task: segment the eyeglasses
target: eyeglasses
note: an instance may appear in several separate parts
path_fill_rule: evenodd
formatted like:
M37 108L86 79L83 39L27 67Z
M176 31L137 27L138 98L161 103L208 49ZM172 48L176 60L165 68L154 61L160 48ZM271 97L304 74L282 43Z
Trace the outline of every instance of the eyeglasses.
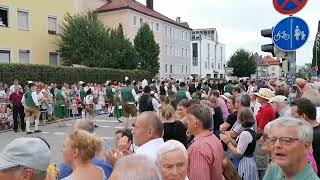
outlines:
M297 138L283 137L278 137L280 138L274 137L269 137L267 140L268 143L272 145L275 145L278 139L280 143L280 144L285 145L289 145L293 143L294 141L298 141L301 140Z

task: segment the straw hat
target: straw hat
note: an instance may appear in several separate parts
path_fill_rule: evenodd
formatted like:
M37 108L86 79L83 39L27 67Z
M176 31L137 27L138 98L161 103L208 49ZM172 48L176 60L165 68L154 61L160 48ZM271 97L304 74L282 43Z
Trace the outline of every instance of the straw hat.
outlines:
M255 95L264 99L267 99L268 100L273 97L273 94L271 90L267 88L260 88L259 92L253 94L255 94Z

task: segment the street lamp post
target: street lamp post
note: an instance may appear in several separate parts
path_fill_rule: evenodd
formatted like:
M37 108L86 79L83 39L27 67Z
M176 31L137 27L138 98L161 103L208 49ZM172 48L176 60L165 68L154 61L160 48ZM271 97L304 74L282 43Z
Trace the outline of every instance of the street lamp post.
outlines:
M320 44L319 39L319 32L317 32L316 39L316 66L318 66L317 62L318 64L318 49Z

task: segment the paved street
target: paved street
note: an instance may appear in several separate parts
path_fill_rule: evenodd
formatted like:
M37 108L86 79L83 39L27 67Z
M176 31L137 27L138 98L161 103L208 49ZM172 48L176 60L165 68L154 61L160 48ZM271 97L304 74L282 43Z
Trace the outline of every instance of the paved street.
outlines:
M68 133L71 131L74 120L66 121L67 127L59 128L57 123L52 124L48 124L45 126L40 126L39 130L42 130L42 133L29 135L23 132L15 133L12 131L0 133L0 149L4 148L3 147L14 139L20 137L27 137L38 136L43 138L47 140L51 147L52 158L51 162L57 162L59 165L63 160L62 155L60 151L64 140ZM105 139L112 144L114 133L117 129L121 128L121 124L114 118L109 118L108 115L102 115L96 117L96 123L99 127L94 129L99 137L103 137ZM33 131L33 126L32 129Z

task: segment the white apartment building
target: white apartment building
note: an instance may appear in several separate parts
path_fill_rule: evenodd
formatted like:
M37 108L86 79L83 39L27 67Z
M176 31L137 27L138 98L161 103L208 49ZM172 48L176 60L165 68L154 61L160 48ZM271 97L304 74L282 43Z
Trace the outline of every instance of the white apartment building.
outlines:
M153 0L146 0L146 6L134 0L113 0L108 2L96 10L101 21L106 27L117 28L121 24L123 28L125 36L133 42L134 39L139 29L143 23L148 23L151 29L153 30L156 42L160 45L160 53L159 57L160 67L159 77L164 78L185 79L191 75L191 34L192 30L187 23L180 21L182 20L178 17L175 21L161 14L153 9Z
M224 44L218 42L218 36L216 28L209 28L207 29L197 29L193 30L192 35L192 58L191 75L195 78L225 78L226 73L225 72L226 63L225 46Z

